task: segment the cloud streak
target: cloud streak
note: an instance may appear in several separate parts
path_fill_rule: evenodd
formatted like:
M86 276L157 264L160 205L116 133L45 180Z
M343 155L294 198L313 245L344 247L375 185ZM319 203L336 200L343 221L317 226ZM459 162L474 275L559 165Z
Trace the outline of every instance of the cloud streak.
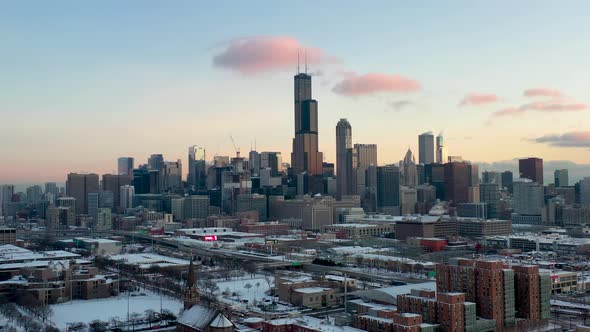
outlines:
M381 93L409 93L419 91L421 88L419 83L412 79L397 75L393 75L381 73L368 73L363 75L352 74L345 78L333 87L333 92L338 94L352 97L369 95Z
M546 144L551 146L558 147L590 147L590 132L586 131L587 132L571 132L565 133L560 135L556 134L547 135L532 139L530 140L536 143Z
M521 108L510 107L508 108L506 108L496 111L493 113L492 114L493 117L499 117L512 116L521 115L525 113L526 112L520 109Z
M413 103L409 100L400 100L396 101L393 101L388 104L394 109L392 110L394 110L398 112L412 105Z
M559 91L554 89L544 88L531 88L533 89L528 89L523 92L523 96L528 97L550 97L554 98L561 97L564 95Z
M328 54L319 48L304 45L295 38L287 36L259 36L257 37L249 37L237 39L228 43L222 52L214 56L212 64L216 67L223 68L237 71L245 75L253 75L266 72L285 70L289 69L294 70L297 64L298 51L300 55L302 67L304 62L304 53L307 53L307 63L310 65L316 65L337 62L336 58Z
M459 104L461 106L477 106L487 104L495 103L499 101L499 97L497 95L493 94L468 93Z
M587 110L590 106L586 104L566 101L560 100L552 100L550 101L536 102L524 104L518 107L511 107L499 110L492 113L492 117L500 117L520 115L524 114L529 111L544 112L551 112L555 113L564 112L577 112Z

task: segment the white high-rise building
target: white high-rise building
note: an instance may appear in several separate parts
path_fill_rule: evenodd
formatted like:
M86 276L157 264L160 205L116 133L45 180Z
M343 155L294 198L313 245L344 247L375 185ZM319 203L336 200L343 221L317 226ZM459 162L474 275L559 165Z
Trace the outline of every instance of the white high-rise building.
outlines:
M432 132L427 132L419 135L419 163L424 165L434 163L434 137Z
M134 186L130 185L120 186L120 205L123 210L134 207L133 206L133 199L135 194L135 190Z
M354 184L353 190L353 194L361 195L361 197L364 197L366 192L366 173L367 169L371 166L377 166L377 144L354 144L353 149L353 159L352 163L355 168L353 171L354 180L356 180Z
M403 178L403 184L404 186L413 188L417 186L418 182L418 176L415 158L412 153L411 149L408 149L403 161L401 167Z
M444 139L442 133L438 133L440 134L436 137L436 162L442 164L447 163L447 152L445 147L444 146Z
M97 214L95 224L95 229L98 230L111 230L112 228L112 216L111 209L107 208L100 208L97 210Z
M203 147L199 147L195 145L196 146L190 146L188 150L188 169L187 182L189 186L193 186L197 189L206 189L206 152Z

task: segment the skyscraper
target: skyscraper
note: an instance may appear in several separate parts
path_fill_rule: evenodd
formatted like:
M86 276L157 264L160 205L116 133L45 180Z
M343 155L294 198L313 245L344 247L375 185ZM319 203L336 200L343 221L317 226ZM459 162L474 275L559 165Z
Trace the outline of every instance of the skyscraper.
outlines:
M439 133L436 138L436 162L439 163L443 164L447 162L447 152L445 147L444 146L444 139L442 133Z
M306 73L298 73L294 78L294 102L295 134L293 141L293 148L291 158L291 165L295 174L299 174L305 172L309 175L322 175L322 170L323 154L319 152L318 133L318 108L317 101L312 99L312 93L311 76Z
M462 162L453 162L444 164L444 182L445 200L451 202L455 205L459 203L465 203L469 202L469 187L470 179L469 164Z
M202 147L194 146L189 147L188 158L188 173L187 180L188 184L196 189L206 189L206 179L207 175L206 162L206 150Z
M59 195L59 190L56 183L54 182L46 182L45 184L45 188L44 193L47 194Z
M514 182L513 186L514 190L513 199L513 210L512 219L513 223L532 224L542 224L542 217L544 202L544 189L542 185L529 179L521 179Z
M340 119L336 127L336 163L337 185L337 193L339 197L352 194L352 129L350 123L345 119Z
M180 159L174 162L168 161L164 162L163 174L160 174L162 181L163 185L161 189L168 191L174 190L182 188L182 163Z
M195 218L200 219L206 218L209 214L209 210L210 200L209 196L205 195L195 195L184 198L183 209L183 214L184 218L189 219Z
M543 159L532 157L531 158L521 159L519 161L519 168L520 178L524 178L529 179L542 185L543 185Z
M555 170L554 173L554 183L556 188L567 187L569 184L568 174L568 170L566 169L563 169L559 170Z
M485 171L483 172L482 173L482 183L486 184L495 183L500 185L501 187L502 183L502 175L500 172L492 171Z
M153 170L158 170L158 171L164 168L164 159L162 154L152 154L148 159L147 166L148 164L148 169Z
M41 186L37 185L33 185L35 186L28 187L26 190L27 199L27 203L32 204L36 204L41 200L42 196L42 190Z
M392 165L386 165L388 166L377 167L376 171L377 189L377 210L380 212L392 214L399 214L400 200L400 171L399 167Z
M124 185L119 188L120 195L119 193L120 201L118 203L123 210L134 207L133 206L133 198L135 194L135 190L134 186L130 185Z
M510 171L503 171L501 175L501 183L503 188L506 188L509 193L512 193L513 191L513 173Z
M590 177L585 177L585 178L579 181L579 186L578 184L579 190L579 203L586 206L590 205Z
M419 135L419 164L430 164L435 161L434 154L434 137L432 132L427 132Z
M76 203L75 210L77 214L88 214L88 193L95 193L99 192L99 179L97 174L83 174L71 173L67 175L66 188L66 193L67 195L76 199Z
M480 201L486 204L487 217L491 219L497 219L499 216L498 211L498 207L501 196L501 185L498 183L491 182L493 183L484 183L480 184Z
M253 150L252 149L249 153L249 164L250 170L252 173L252 175L259 175L259 174L261 167L261 156L257 151Z
M281 170L282 166L282 156L280 152L261 152L260 155L259 168L271 168L271 176L274 177L278 176Z
M409 147L402 163L403 181L403 185L412 188L417 186L418 182L418 177L416 165L414 155Z
M7 203L11 202L13 194L14 194L14 185L0 185L0 216L4 215L4 209L5 203Z
M133 171L132 171L134 167L134 158L130 157L122 157L118 158L118 175L124 175L131 176Z
M132 181L132 175L120 175L104 174L102 177L102 187L103 191L105 191L113 193L113 199L115 208L118 209L120 206L120 187L127 185L131 185Z
M353 149L353 157L357 158L353 162L353 166L356 166L356 170L352 174L356 176L356 188L353 188L354 193L360 195L364 199L366 191L367 186L366 173L367 169L371 166L377 166L377 144L354 144Z

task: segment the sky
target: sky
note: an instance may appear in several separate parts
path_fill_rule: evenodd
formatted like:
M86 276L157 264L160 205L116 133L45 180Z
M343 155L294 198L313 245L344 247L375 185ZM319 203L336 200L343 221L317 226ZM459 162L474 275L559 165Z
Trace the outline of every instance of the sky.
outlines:
M293 76L297 70L297 53L307 54L309 71L313 76L313 97L319 104L319 142L327 162L335 162L335 126L340 118L347 118L352 125L353 143L377 143L380 164L399 162L409 147L417 154L417 136L425 131L444 132L448 153L476 162L490 163L528 156L590 165L590 26L587 21L589 1L306 1L288 2L266 1L58 1L10 1L0 6L0 183L28 183L64 180L68 172L95 172L101 174L116 171L116 157L131 156L143 164L151 153L162 153L167 161L181 159L186 172L188 145L204 146L209 157L235 154L230 137L245 155L256 141L257 151L280 151L288 163L294 131L293 116Z

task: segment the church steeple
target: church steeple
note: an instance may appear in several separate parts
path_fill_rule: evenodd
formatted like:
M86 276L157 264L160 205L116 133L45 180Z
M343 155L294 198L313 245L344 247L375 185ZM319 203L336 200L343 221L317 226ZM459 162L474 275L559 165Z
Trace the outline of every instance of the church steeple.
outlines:
M187 278L185 291L184 296L184 309L186 310L190 309L194 305L200 303L200 298L198 290L196 281L196 277L193 264L193 259L191 255L191 257Z

